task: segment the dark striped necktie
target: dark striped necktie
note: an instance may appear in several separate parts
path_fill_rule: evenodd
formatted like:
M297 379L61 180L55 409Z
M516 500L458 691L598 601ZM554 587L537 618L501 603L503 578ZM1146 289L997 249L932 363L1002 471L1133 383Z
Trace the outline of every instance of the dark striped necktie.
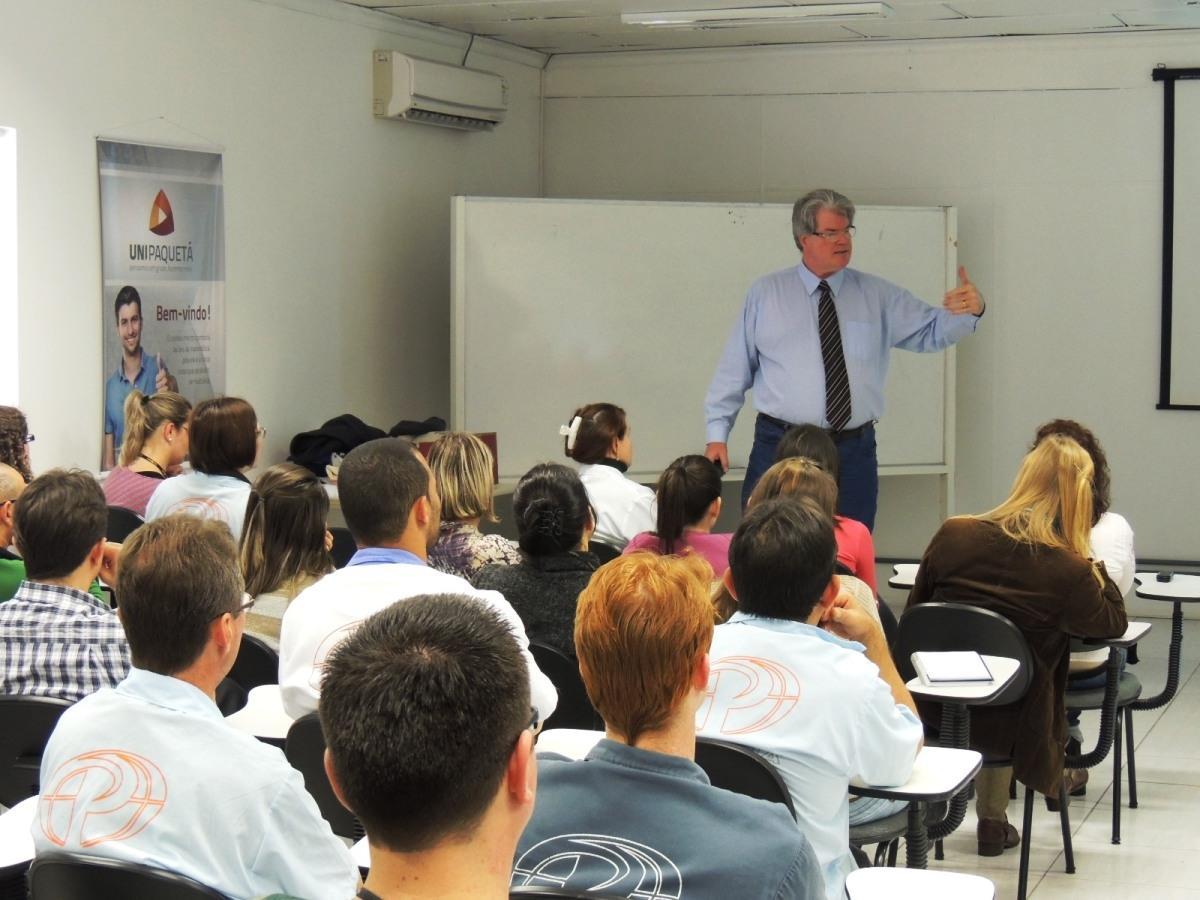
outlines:
M819 334L825 373L826 415L830 430L841 431L851 418L851 398L838 318L831 290L827 282L822 280L819 286Z

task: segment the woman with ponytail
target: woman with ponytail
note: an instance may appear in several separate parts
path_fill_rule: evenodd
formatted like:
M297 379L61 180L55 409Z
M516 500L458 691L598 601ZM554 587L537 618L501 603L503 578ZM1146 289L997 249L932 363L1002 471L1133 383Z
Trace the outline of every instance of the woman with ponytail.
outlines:
M157 487L174 472L187 456L189 447L187 421L191 408L190 402L177 393L163 392L148 396L135 388L129 394L124 405L125 429L119 464L106 477L103 486L107 505L128 508L144 518L149 499Z
M559 464L546 463L535 466L520 479L513 494L513 508L522 559L517 565L487 565L472 579L476 588L498 590L519 614L530 640L546 644L574 658L574 621L578 596L601 563L587 548L596 524L587 493L579 477L572 469Z
M626 547L624 553L646 549L666 556L691 551L704 558L713 569L714 578L720 579L728 568L728 553L732 533L710 533L721 512L721 472L716 463L701 455L687 455L673 461L659 478L656 491L657 513L657 529L652 532L644 532L634 537Z
M246 591L256 602L253 612L247 614L247 630L278 643L281 618L289 603L302 591L334 568L330 554L333 538L327 527L329 497L316 476L305 468L289 462L267 468L257 479L250 490L240 544L240 559Z

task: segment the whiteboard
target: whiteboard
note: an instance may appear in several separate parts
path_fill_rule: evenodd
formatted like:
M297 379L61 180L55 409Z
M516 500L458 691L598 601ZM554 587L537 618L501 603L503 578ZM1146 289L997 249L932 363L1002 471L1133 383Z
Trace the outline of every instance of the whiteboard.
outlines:
M538 461L565 461L559 427L580 404L611 401L627 410L634 443L633 476L652 481L671 460L685 453L702 452L705 444L703 397L750 284L761 275L797 264L800 258L791 236L791 205L453 197L451 419L454 429L497 432L500 478L516 479ZM881 473L948 472L952 464L953 352L919 354L892 352L885 415L878 428ZM938 305L956 273L954 208L858 207L853 266L898 283ZM750 394L729 441L732 468L745 467L753 437L754 411Z

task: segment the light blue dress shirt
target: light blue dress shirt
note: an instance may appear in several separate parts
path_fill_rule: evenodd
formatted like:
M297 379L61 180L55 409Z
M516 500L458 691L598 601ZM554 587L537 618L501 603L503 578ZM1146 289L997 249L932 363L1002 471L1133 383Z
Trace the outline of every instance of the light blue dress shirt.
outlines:
M819 340L817 292L821 279L802 264L762 277L752 285L720 359L705 400L707 442L726 442L744 401L745 391L752 387L757 410L791 423L810 423L829 428L825 413L825 375ZM855 428L880 418L884 411L884 389L891 347L920 352L941 351L975 330L979 317L955 314L930 306L903 288L875 276L847 267L826 279L835 298L851 392L852 415L846 428Z
M155 391L158 369L156 358L142 349L141 367L132 382L125 376L123 360L118 363L117 370L107 379L105 387L105 412L104 433L113 435L114 451L118 450L123 441L124 427L124 403L134 388L148 396L153 395Z
M83 853L177 871L212 887L231 898L252 898L279 892L307 898L351 898L358 886L358 871L349 851L321 816L298 771L289 764L281 751L227 725L212 698L181 680L136 668L114 689L101 689L64 712L43 753L40 775L41 795L32 833L36 852Z

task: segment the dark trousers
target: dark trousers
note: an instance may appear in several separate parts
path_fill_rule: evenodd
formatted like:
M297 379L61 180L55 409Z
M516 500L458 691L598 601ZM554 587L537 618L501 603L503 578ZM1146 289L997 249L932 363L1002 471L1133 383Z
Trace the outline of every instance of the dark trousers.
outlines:
M877 447L874 427L869 426L856 436L837 442L840 469L838 514L861 522L873 531L878 494ZM781 422L759 415L756 420L754 441L743 486L742 503L744 508L754 487L765 471L773 464L777 446L786 428Z

